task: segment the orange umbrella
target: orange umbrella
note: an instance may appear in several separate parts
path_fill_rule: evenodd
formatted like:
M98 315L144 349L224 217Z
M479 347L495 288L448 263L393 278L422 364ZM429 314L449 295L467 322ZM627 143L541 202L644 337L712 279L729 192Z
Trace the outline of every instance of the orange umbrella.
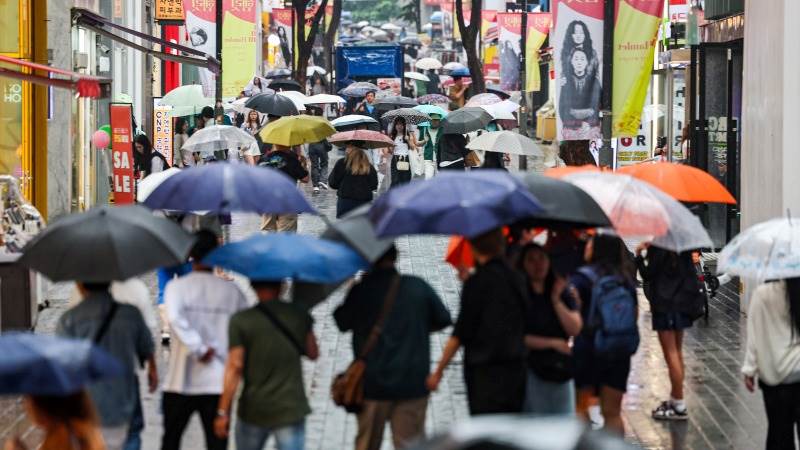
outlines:
M726 188L715 178L703 170L687 165L665 162L645 163L629 166L619 169L620 172L652 184L677 200L685 202L706 203L704 202L736 204L736 200Z
M468 269L474 267L475 263L470 244L464 237L456 236L450 237L450 239L447 251L445 257L445 261L452 265L457 269Z
M564 166L547 169L544 173L546 176L554 178L562 178L568 175L576 173L591 172L599 172L602 170L595 165L587 164L589 165L575 166Z

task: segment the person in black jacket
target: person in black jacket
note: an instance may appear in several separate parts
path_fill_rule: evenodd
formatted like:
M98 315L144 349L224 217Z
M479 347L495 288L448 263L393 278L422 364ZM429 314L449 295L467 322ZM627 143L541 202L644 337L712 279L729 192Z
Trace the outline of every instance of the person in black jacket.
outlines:
M467 142L463 134L444 134L438 147L437 159L439 170L458 170L463 171L466 167L464 159L470 151L466 148Z
M328 179L328 185L332 188L337 190L337 218L362 205L371 202L373 198L373 193L378 187L378 175L365 152L361 147L363 143L354 141L346 143L346 157L337 161Z

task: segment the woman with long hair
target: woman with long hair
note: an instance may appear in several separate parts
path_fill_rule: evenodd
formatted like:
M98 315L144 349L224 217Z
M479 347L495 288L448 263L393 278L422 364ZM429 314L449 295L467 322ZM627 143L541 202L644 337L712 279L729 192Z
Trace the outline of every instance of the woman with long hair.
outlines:
M170 167L164 156L159 152L153 150L151 142L146 135L139 134L134 139L134 163L135 171L137 175L141 174L142 178L146 177L153 173L164 171Z
M394 187L409 182L412 177L410 165L410 151L418 151L418 145L415 135L408 130L406 120L402 117L398 117L394 121L390 135L395 144L392 151L391 168L391 186Z
M242 124L241 129L249 133L250 135L255 136L261 128L261 118L259 112L255 110L250 110L247 115L245 122Z
M174 167L188 167L196 165L195 155L189 150L183 150L182 148L184 144L189 137L189 122L184 118L177 118L175 125L174 150Z
M362 205L371 202L373 198L373 193L378 187L378 175L363 148L363 143L359 141L351 141L346 144L346 156L337 161L329 176L328 185L332 188L337 190L337 218Z
M766 450L795 449L795 428L800 427L800 347L800 284L800 278L790 278L765 283L757 287L751 298L747 320L747 337L745 357L742 369L746 388L753 393L757 382L762 392L768 423Z
M591 35L584 21L576 20L569 23L565 34L564 41L561 51L562 74L567 74L571 72L570 59L575 49L579 49L584 51L588 59L587 72L592 76L597 76L599 67L599 60L597 52L593 45L593 41Z

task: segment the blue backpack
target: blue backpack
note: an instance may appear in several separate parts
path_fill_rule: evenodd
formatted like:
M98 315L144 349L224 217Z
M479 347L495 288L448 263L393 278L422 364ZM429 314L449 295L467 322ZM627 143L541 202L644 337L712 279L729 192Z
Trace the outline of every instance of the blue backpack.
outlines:
M599 276L592 268L585 267L578 270L593 283L588 321L588 325L594 332L593 338L594 350L601 357L614 359L629 357L635 353L638 347L640 340L637 322L638 316L637 300L624 280L618 276L612 275Z

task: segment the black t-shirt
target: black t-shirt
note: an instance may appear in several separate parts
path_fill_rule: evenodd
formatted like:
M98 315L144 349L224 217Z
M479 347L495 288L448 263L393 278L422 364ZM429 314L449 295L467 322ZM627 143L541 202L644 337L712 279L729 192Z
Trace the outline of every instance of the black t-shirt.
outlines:
M262 156L259 162L259 166L271 167L271 168L282 171L286 175L295 180L302 180L308 176L308 172L301 164L298 157L293 152L277 151L272 151Z
M562 327L555 310L551 299L549 293L538 294L529 288L529 294L530 300L527 311L526 330L527 334L549 337L555 337L565 339L569 337ZM577 304L566 289L564 293L560 298L567 308L573 311L577 309Z

